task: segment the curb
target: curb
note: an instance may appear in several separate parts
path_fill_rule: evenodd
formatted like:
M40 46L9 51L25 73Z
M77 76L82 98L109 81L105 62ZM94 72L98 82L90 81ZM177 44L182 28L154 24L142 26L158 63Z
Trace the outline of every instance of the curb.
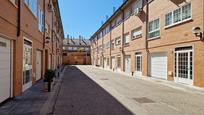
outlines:
M64 72L66 70L66 66L64 69L60 74L60 76L58 80L57 79L57 83L52 92L50 92L50 94L47 100L44 105L43 105L41 110L40 111L39 115L52 115L54 111L54 109L57 99L61 86L62 82L63 82Z

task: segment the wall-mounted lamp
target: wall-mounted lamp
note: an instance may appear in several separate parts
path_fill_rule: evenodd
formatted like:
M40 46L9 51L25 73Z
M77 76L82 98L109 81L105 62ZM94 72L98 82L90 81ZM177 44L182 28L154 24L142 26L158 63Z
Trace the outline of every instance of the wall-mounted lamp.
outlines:
M192 32L195 36L200 38L201 39L202 39L202 35L201 28L199 27L193 27Z

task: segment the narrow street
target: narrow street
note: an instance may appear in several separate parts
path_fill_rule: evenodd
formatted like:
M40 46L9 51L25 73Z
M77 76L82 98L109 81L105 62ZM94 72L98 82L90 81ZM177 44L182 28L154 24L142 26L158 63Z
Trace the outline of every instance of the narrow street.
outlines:
M129 115L133 114L142 115L203 115L204 113L204 100L203 102L204 95L196 93L190 91L186 91L173 88L152 82L143 80L104 70L100 69L90 66L67 66L64 76L62 84L54 109L54 115L63 115L67 114L72 115Z

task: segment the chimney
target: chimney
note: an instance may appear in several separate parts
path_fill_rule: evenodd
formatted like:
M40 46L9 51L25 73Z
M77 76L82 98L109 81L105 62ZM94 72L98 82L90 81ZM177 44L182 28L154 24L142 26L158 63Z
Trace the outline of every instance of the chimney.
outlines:
M113 7L113 13L115 13L116 9L116 7Z

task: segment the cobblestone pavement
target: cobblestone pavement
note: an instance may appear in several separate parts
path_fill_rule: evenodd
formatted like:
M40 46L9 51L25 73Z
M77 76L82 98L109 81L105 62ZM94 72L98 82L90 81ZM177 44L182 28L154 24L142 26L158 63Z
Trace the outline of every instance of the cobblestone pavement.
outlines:
M180 90L156 83L131 77L117 73L112 72L96 68L92 66L73 66L67 68L66 73L63 80L62 87L59 94L54 111L54 115L127 115L131 114L144 115L204 115L204 95L196 93L189 91Z
M43 91L43 82L42 80L37 83L37 84L33 86L29 89L23 93L22 94L22 95L15 98L7 102L1 106L0 107L0 115L38 115L40 112L42 107L47 100L49 96L49 93Z

